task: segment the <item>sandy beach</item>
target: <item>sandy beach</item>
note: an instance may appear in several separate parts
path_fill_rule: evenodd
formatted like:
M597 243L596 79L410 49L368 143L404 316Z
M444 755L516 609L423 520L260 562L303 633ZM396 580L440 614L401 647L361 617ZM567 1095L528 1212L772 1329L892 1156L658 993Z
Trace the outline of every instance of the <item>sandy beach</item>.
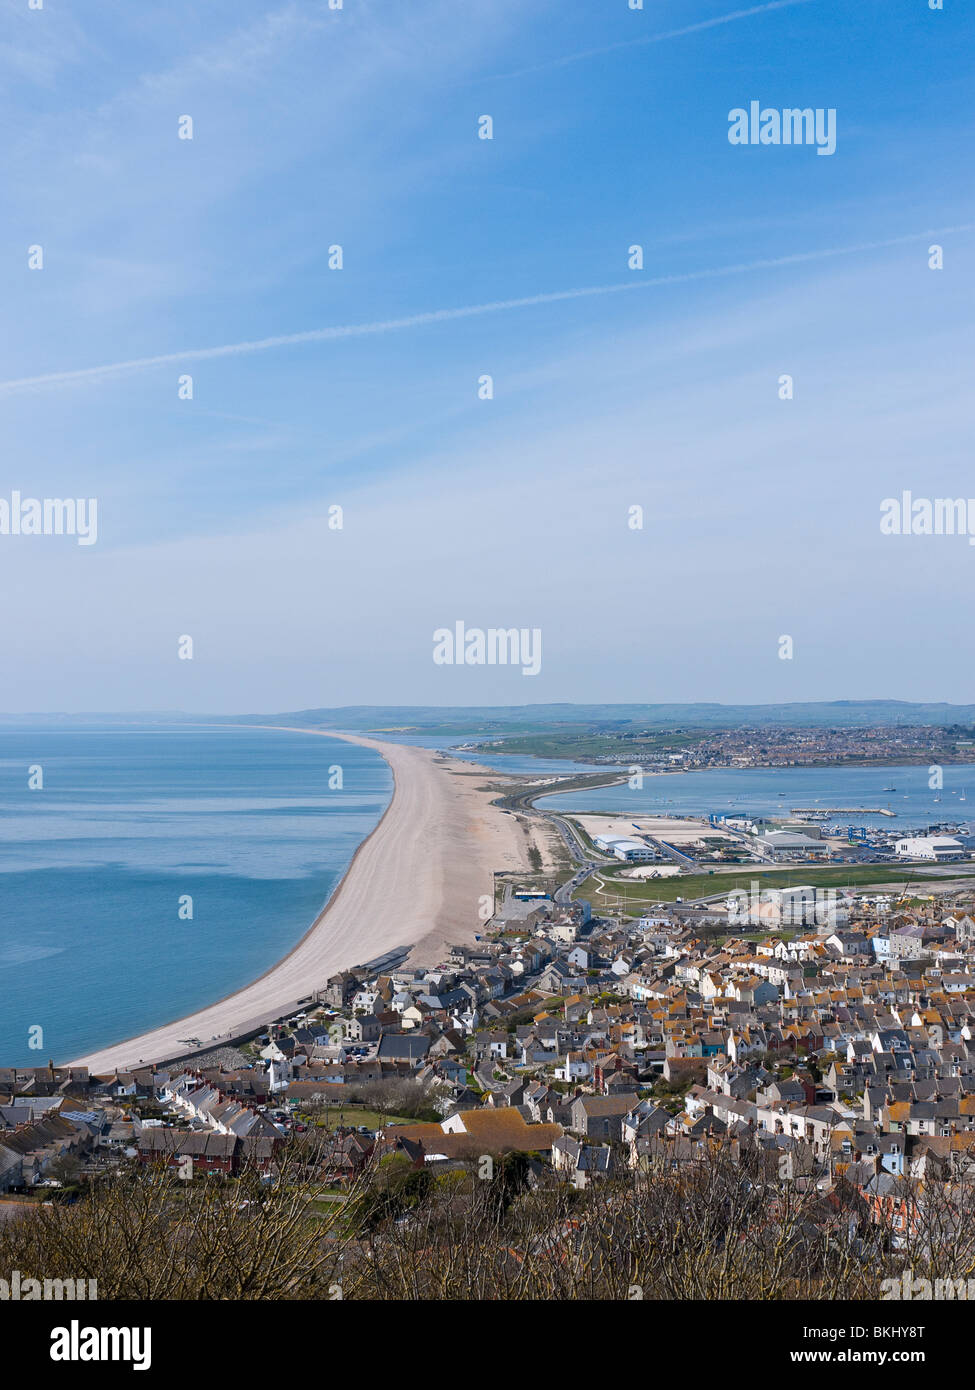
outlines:
M187 1054L186 1039L200 1038L204 1051L245 1030L248 1025L274 1017L325 984L330 975L399 947L411 946L410 963L436 965L447 943L472 940L484 924L477 914L482 895L493 895L493 871L528 869L529 836L544 832L489 805L496 793L484 790L486 782L503 783L501 775L429 750L362 737L307 728L308 735L343 739L378 751L393 769L394 793L381 821L358 849L343 880L320 915L290 953L251 984L193 1014L138 1036L73 1060L95 1072L112 1071Z

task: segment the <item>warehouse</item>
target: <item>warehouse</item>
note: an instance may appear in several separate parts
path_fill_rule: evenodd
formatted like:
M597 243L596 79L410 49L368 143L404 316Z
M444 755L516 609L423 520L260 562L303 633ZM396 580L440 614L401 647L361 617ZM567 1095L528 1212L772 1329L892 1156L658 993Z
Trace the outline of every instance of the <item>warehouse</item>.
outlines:
M824 842L798 832L786 831L772 831L758 838L758 844L776 857L792 857L821 856L828 852L828 846Z
M657 858L657 851L643 842L631 838L607 835L598 835L593 837L593 842L597 848L625 862L649 862Z
M615 857L625 862L645 862L653 860L658 856L655 849L640 841L625 838L616 841L611 850Z
M895 847L897 856L903 858L917 858L941 862L965 859L966 851L959 840L948 836L928 836L924 837L905 838L897 841Z

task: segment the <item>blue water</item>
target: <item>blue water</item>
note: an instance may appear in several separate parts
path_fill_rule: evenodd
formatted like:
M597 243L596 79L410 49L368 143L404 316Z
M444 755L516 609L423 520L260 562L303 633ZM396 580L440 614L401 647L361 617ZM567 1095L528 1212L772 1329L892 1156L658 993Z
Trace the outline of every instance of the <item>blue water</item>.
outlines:
M388 741L447 752L459 759L473 762L512 775L533 775L542 776L556 774L566 776L576 773L613 773L618 769L564 759L544 758L527 755L459 751L458 745L484 736L474 733L463 736L439 736L384 732L372 736Z
M0 730L0 1065L36 1065L64 1061L179 1017L245 985L286 953L304 933L340 879L360 842L373 829L388 803L393 782L387 764L373 751L320 736L253 730L119 729L35 727ZM179 898L188 893L193 899L193 920L179 920ZM28 790L28 767L43 768L43 790ZM329 789L329 767L342 767L343 789ZM43 1028L43 1048L28 1048L29 1028Z
M734 770L704 770L644 777L642 789L633 789L626 784L594 790L550 795L539 800L540 807L551 810L585 810L627 814L668 813L702 815L712 813L788 817L792 807L883 807L894 811L895 819L879 815L831 816L832 823L862 825L900 834L938 822L960 823L975 815L975 766L948 765L943 768L943 787L940 793L930 787L927 766L852 768L789 768ZM893 785L893 793L882 790Z
M589 791L554 793L538 800L544 809L637 814L650 812L693 815L749 813L757 817L788 817L792 807L885 807L895 812L894 818L879 815L831 816L830 824L863 826L901 835L939 823L960 824L975 816L975 767L969 764L943 766L941 791L930 788L928 767L721 769L644 776L643 789L632 789L626 784ZM472 734L465 736L380 735L386 739L442 750L513 775L536 776L579 773L628 774L629 769L532 756L459 752L455 745L483 735ZM893 785L895 792L883 791Z

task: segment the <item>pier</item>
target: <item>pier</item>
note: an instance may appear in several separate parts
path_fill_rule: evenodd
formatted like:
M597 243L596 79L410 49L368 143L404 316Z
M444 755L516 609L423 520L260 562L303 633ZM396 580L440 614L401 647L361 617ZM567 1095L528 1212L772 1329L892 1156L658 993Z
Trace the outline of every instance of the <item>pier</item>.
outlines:
M897 813L888 808L852 807L813 807L811 808L790 808L790 813L794 815L804 814L809 815L855 814L866 815L881 815L895 818Z

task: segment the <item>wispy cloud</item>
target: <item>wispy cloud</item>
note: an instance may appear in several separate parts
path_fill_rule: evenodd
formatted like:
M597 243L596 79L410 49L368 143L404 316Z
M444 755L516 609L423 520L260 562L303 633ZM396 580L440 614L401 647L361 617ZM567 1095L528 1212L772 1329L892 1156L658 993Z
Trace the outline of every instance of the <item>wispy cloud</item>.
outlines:
M496 79L516 78L542 71L552 70L613 52L646 46L685 36L759 15L812 2L812 0L769 0L769 2L678 28L630 40L625 40L504 73L495 75Z
M975 230L975 223L966 223L883 239L649 278L636 278L615 284L581 287L471 305L429 311L398 318L333 326L209 347L195 348L77 369L65 370L0 382L0 394L94 381L126 373L217 358L248 354L314 343L379 335L474 317L580 299L614 295L691 282L728 277L881 250L925 239L968 233Z

